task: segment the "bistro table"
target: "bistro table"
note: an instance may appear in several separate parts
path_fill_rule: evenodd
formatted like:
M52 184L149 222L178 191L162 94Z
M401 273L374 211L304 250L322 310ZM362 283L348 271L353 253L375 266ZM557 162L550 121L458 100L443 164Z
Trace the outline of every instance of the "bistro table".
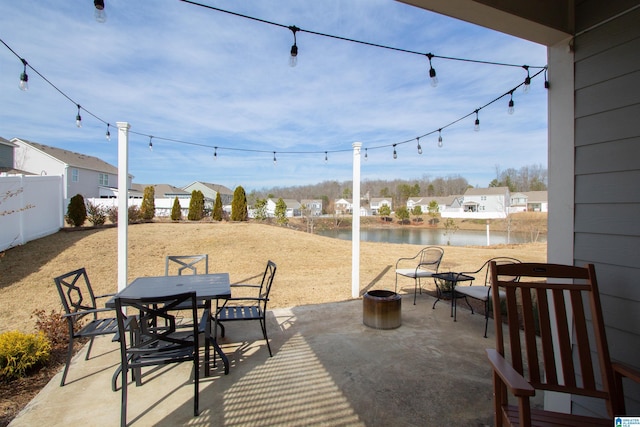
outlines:
M468 281L472 281L476 278L462 273L450 272L444 273L436 273L432 275L436 283L437 291L437 298L432 307L435 310L435 306L440 299L445 296L449 296L451 300L451 316L456 322L456 299L464 296L456 293L455 288L458 282Z
M167 276L139 277L134 280L106 303L107 307L115 308L115 298L121 297L130 298L140 298L165 296L195 291L197 300L205 302L205 313L211 313L211 300L216 299L225 299L231 297L229 273L216 273L214 274ZM211 322L207 320L205 330L205 341L206 345L205 358L205 376L209 376L210 366L209 346L212 345L223 361L226 375L229 371L229 361L217 342L217 337L211 338ZM199 319L193 319L196 323Z

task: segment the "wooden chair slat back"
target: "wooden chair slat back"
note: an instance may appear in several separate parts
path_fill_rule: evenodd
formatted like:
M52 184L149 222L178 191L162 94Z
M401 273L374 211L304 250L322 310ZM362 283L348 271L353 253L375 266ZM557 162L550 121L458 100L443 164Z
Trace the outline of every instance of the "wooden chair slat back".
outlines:
M492 295L494 307L500 307L499 286L506 291L506 319L507 325L503 325L503 314L496 308L494 315L496 330L496 349L510 360L513 367L529 381L534 388L575 394L605 399L611 416L614 383L609 352L605 334L594 266L580 267L533 263L511 264L499 264L491 262L490 269L493 286ZM503 333L503 327L508 328L508 352L505 356L506 338ZM505 276L518 276L520 281L500 280Z

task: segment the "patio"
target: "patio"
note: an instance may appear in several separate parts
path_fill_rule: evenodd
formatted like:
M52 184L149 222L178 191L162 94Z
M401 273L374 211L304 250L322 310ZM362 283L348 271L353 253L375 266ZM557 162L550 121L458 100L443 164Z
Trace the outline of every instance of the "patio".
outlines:
M492 424L492 378L484 348L494 347L493 328L489 325L489 338L483 338L484 317L459 307L458 321L454 323L447 303L441 303L432 310L433 298L425 294L418 297L417 306L412 304L413 295L403 296L402 327L392 330L378 330L362 325L362 300L279 309L270 312L268 327L274 358L269 357L256 322L240 322L227 324L227 337L220 342L231 363L230 375L224 376L220 363L200 384L200 417L192 417L193 390L189 364L168 366L147 375L143 387L129 387L128 425L190 426L221 425L229 426L266 425L306 426L311 425L421 426L438 425L479 426ZM85 425L118 425L120 412L120 392L111 392L110 379L119 361L118 346L107 338L98 338L89 361L84 360L84 349L74 360L65 387L59 387L59 373L9 426L80 424Z

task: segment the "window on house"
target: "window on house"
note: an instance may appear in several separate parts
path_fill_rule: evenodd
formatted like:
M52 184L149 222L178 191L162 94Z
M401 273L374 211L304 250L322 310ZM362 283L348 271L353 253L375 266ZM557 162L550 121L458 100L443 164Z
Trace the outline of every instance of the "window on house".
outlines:
M486 196L481 196L481 201L486 201Z
M106 186L110 185L109 184L108 179L108 174L101 174L103 173L99 174L99 185Z
M74 169L71 170L71 174L72 182L78 182L79 180L79 170L74 168Z

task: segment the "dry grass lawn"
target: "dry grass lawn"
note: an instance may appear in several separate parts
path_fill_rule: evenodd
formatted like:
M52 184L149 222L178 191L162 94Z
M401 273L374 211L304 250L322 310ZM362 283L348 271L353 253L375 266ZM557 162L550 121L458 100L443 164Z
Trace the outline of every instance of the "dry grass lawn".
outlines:
M280 227L251 223L223 223L152 223L129 226L129 246L128 277L163 275L165 255L209 253L210 272L229 272L232 283L257 281L269 258L279 265L272 293L271 308L340 301L351 299L351 242L328 238ZM84 266L97 294L113 292L117 289L117 228L60 232L9 250L0 259L0 332L15 329L30 332L36 327L31 315L35 309L61 310L61 305L53 281L53 277ZM414 256L421 247L416 245L361 242L361 294L371 289L394 289L394 269L398 257ZM486 247L446 247L441 270L466 271L478 268L486 259L496 256L511 256L526 261L546 261L546 244L534 244ZM413 292L413 283L409 278L401 282L402 292Z

